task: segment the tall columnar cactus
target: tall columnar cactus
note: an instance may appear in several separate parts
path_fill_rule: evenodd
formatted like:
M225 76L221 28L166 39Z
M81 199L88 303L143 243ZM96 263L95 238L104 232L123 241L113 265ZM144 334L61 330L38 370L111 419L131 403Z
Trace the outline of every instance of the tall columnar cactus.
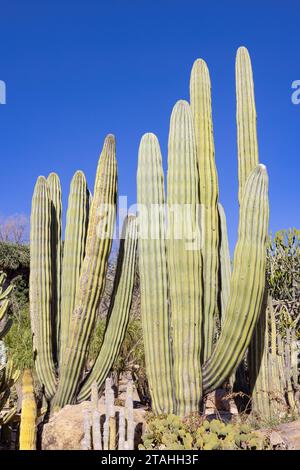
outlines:
M61 192L58 176L52 173L47 180L43 177L39 177L36 184L32 202L30 247L31 253L30 293L30 307L36 369L39 380L44 388L46 398L53 401L54 407L60 407L77 400L81 401L89 396L92 382L96 381L98 386L102 385L119 351L127 326L133 287L136 241L136 220L131 215L125 223L123 234L126 240L121 243L118 264L118 270L108 318L109 322L100 352L92 370L86 375L85 367L90 339L96 316L96 312L104 286L108 259L111 250L116 208L117 182L117 168L114 137L110 134L105 140L98 164L93 199L89 194L83 172L76 172L72 180L69 198L63 257L61 253Z
M22 408L21 412L20 435L20 450L36 450L36 430L37 408L34 393L33 378L30 370L26 369L23 374L22 383Z
M186 410L198 408L199 399L198 390L201 389L201 367L200 362L201 340L202 302L201 275L201 255L199 249L200 240L197 213L199 205L199 179L196 160L196 143L194 134L192 114L188 103L180 100L175 106L171 115L169 139L168 170L168 188L169 238L167 243L170 303L172 311L171 320L173 339L173 371L175 390L175 404L178 414L185 414ZM179 214L177 208L182 208Z
M209 73L206 64L201 60L197 60L193 67L191 78L191 108L187 102L179 101L174 107L171 118L168 151L168 178L167 217L164 208L164 188L162 162L157 138L152 134L146 134L140 143L137 182L140 226L139 235L139 263L141 283L141 304L145 346L146 364L148 371L153 408L156 413L172 412L182 415L199 410L203 395L218 387L229 378L242 359L249 344L261 307L265 283L265 254L268 229L268 180L265 165L258 165L257 149L252 148L250 162L246 147L239 144L240 220L232 274L228 244L225 213L218 201L218 180L215 166ZM257 139L252 120L253 109L248 102L243 105L240 94L244 85L253 90L250 60L244 48L238 50L237 61L238 140ZM213 345L217 318L222 327L217 343Z
M79 279L82 263L84 258L89 211L89 197L85 175L81 171L77 171L71 181L67 213L63 259L61 293L62 300L61 307L62 312L61 317L60 342L60 358L62 358L68 342L70 323L75 304L76 287Z
M201 252L203 263L202 271L203 287L203 332L202 357L205 362L212 352L215 329L216 319L218 312L218 281L219 259L219 239L218 188L218 179L215 161L215 156L213 130L211 100L211 86L209 72L206 63L202 60L196 60L192 69L190 83L190 96L191 108L194 120L194 126L196 145L198 167L200 176L199 181L199 188L201 209L202 231L202 248Z
M225 317L226 309L229 297L230 290L231 268L231 263L229 245L227 231L227 224L225 212L223 207L219 202L218 206L219 218L220 235L219 256L219 287L220 299L221 323L223 324Z
M167 259L165 235L164 188L164 180L159 142L154 134L145 134L142 139L139 150L137 185L138 202L141 206L139 210L139 258L142 319L144 335L145 358L153 406L158 413L171 413L173 406L172 366L171 346L169 340L170 334Z
M239 185L239 202L241 203L244 189L247 179L251 171L256 167L259 162L257 134L257 120L255 102L253 77L250 56L245 46L238 49L236 60L236 88L237 106L236 111L237 131L238 137L237 141L238 145L238 163Z

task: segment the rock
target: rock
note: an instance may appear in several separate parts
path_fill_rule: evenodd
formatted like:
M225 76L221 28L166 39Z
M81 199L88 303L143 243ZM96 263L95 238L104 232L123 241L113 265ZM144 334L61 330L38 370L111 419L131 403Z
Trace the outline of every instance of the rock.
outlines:
M82 450L82 440L84 436L83 423L84 408L91 408L91 402L87 401L77 405L68 405L52 416L47 424L44 425L42 436L42 450ZM134 410L134 420L136 424L135 441L136 447L139 442L145 422L145 409L139 408ZM99 409L101 416L101 420L104 421L105 417L105 413L104 400L99 400ZM121 407L115 406L117 414Z
M300 419L292 422L280 424L273 429L261 429L255 432L260 435L268 438L273 449L281 449L296 450L300 450Z
M300 450L300 419L297 420L289 423L285 423L280 425L275 430L279 433L283 440L289 450Z
M276 431L272 431L269 437L270 443L272 447L276 447L280 446L280 447L284 446L284 442L280 434Z

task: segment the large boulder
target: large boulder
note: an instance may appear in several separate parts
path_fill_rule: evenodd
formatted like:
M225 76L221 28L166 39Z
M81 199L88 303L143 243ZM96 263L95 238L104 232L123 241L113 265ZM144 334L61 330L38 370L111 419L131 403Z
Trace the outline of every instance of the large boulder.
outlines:
M82 440L84 436L83 418L84 414L84 409L91 407L91 402L86 402L76 405L68 405L52 416L47 424L44 425L42 436L42 450L82 450ZM137 446L145 423L145 409L141 408L136 408L134 411L134 420L136 427L135 441ZM105 410L104 403L101 399L99 402L99 409L101 416L101 420L104 421L105 417ZM120 408L121 407L116 406L115 407L117 414Z
M291 422L281 424L277 426L272 429L262 429L256 432L261 435L267 437L270 441L271 446L275 449L300 450L300 418L298 420Z

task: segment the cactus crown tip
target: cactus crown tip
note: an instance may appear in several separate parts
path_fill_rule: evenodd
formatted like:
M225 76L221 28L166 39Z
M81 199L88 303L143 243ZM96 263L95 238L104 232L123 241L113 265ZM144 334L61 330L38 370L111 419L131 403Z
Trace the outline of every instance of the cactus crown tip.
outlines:
M194 62L192 69L193 70L197 69L195 68L202 69L208 69L208 68L207 64L205 60L201 58L197 58Z
M149 139L157 140L157 136L153 133L151 132L147 132L145 133L144 133L141 139L141 142L148 139L151 140Z
M114 154L116 145L115 136L112 134L108 134L105 138L103 148L107 153L109 155Z
M81 170L77 170L74 174L73 178L80 178L85 177L85 175L83 171Z
M187 100L181 99L177 101L175 105L175 107L188 108L189 108L189 104Z
M244 46L240 46L237 51L237 56L239 56L244 55L249 56L249 52L247 48Z
M36 181L36 185L44 184L47 183L47 180L45 176L42 175L38 176L38 177Z
M106 136L105 141L112 143L116 142L115 141L115 135L111 133L110 133Z
M175 115L188 112L190 111L190 106L188 102L188 101L181 99L176 102L173 108L171 115L171 119L174 118Z
M50 172L48 176L48 179L53 178L58 178L58 174L54 172Z

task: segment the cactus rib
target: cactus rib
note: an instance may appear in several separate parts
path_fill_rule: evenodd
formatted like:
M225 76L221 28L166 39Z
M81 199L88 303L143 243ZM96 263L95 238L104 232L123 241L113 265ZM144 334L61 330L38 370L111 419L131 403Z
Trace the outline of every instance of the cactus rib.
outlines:
M236 111L237 131L238 153L239 192L239 201L241 205L244 188L248 177L251 172L259 163L257 135L257 120L255 102L253 78L251 62L249 54L245 47L240 47L237 52L236 61L236 92L237 106Z
M169 341L170 335L170 329L168 299L168 286L166 248L164 179L161 154L158 139L154 134L148 133L142 137L139 149L139 158L137 180L137 188L139 211L138 217L139 223L139 267L141 282L141 315L144 334L145 356L147 370L152 399L152 406L157 414L166 413L171 413L173 409L172 382L172 372L171 367L172 363L171 348Z
M31 218L30 245L31 262L30 265L30 312L33 334L33 343L35 355L36 370L41 384L44 388L46 397L51 399L55 393L56 387L56 381L55 370L52 352L53 324L51 313L52 302L51 255L51 201L48 187L46 179L40 175L37 181L34 191L32 203Z
M107 317L107 326L101 348L95 363L90 374L85 381L77 399L81 401L89 398L92 385L96 381L99 390L101 388L118 354L124 338L129 318L134 280L136 247L137 240L136 231L136 220L134 216L129 216L128 220L125 220L118 258L118 262L111 303Z
M111 248L115 216L115 210L117 186L117 168L115 154L115 138L110 134L105 140L97 170L93 199L91 208L87 235L86 250L76 294L75 307L71 319L69 340L61 366L60 380L55 398L55 406L62 406L73 399L77 391L78 383L83 371L84 362L92 329L94 324L97 307L103 290L108 259Z
M201 59L197 59L193 65L190 82L190 98L191 106L194 122L198 164L199 172L199 183L202 227L201 228L201 238L203 293L203 340L201 356L203 361L207 360L212 351L214 336L214 331L216 318L218 311L218 275L219 259L218 254L219 240L218 195L218 179L215 161L215 155L213 131L211 99L211 85L209 73L206 63Z
M206 393L215 389L227 379L242 359L248 345L261 308L265 283L265 258L269 214L268 199L268 182L267 173L264 165L258 165L252 172L247 180L241 205L238 238L238 242L235 250L233 270L230 288L230 294L223 328L214 352L203 368L203 388Z
M173 342L173 356L176 411L180 416L199 410L201 395L201 369L200 364L202 311L201 306L202 297L201 280L201 257L199 249L200 242L198 221L199 199L198 187L199 181L197 163L196 146L192 114L188 103L180 100L173 109L171 116L168 149L168 216L169 222L168 245L168 264Z

